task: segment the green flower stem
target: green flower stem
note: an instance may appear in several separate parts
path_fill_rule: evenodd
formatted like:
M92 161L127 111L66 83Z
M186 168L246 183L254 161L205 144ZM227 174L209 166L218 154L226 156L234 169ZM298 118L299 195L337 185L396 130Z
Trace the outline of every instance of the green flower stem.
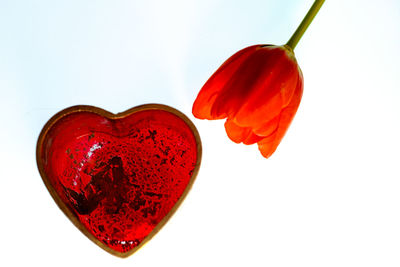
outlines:
M293 51L294 49L301 38L311 23L321 7L325 0L315 0L314 4L313 4L301 23L296 30L292 36L289 40L286 45L290 47L291 47Z

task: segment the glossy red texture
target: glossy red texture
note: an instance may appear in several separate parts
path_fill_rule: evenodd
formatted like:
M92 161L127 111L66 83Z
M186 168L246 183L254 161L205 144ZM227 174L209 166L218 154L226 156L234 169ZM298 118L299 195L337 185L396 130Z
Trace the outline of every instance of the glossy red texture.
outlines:
M111 118L90 110L78 109L58 118L54 119L48 129L39 140L38 151L38 164L46 184L62 209L67 208L67 216L72 213L74 223L84 227L92 237L113 250L122 253L128 252L140 245L143 241L170 212L183 195L198 168L200 145L197 136L183 119L167 110L153 109L140 110L119 118Z
M220 67L209 79L201 89L193 105L192 111L195 118L213 120L227 118L225 126L228 137L234 142L248 145L257 143L261 154L266 158L270 157L274 152L285 134L299 106L303 91L303 76L291 49L286 46L262 45L254 45L241 50L224 62Z

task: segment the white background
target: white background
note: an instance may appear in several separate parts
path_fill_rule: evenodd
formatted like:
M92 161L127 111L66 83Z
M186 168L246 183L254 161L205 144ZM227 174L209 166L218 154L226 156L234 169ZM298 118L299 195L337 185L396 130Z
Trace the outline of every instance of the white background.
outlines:
M201 86L223 61L241 48L258 43L284 44L298 25L313 1L309 0L260 0L234 1L230 0L70 1L34 1L0 0L0 112L1 116L0 147L1 176L0 185L0 266L308 266L400 266L400 53L400 3L394 0L376 1L327 1L295 50L297 58L305 76L305 88L302 103L289 131L275 154L269 160L262 158L255 146L236 145L226 137L222 121L212 122L195 120L191 115L191 105ZM113 112L120 112L137 105L150 102L163 103L179 109L192 118L203 139L203 162L195 184L182 206L169 222L147 245L127 259L119 259L103 251L81 234L60 211L48 193L38 173L35 158L35 144L41 128L52 115L66 107L79 104L95 105Z

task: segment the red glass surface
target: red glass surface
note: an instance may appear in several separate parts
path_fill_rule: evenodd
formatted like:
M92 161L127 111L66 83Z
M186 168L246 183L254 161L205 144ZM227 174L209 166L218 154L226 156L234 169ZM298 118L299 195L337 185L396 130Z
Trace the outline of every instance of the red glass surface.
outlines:
M44 138L41 150L43 170L60 198L93 236L107 246L119 252L126 252L138 246L169 212L180 198L190 182L198 158L196 139L190 127L176 115L164 110L143 110L119 119L111 119L89 111L72 113L59 119L49 130Z

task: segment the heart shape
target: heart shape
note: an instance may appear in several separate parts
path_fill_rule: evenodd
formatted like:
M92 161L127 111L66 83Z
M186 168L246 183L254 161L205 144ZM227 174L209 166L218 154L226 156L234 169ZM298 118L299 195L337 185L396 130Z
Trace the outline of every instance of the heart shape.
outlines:
M114 114L93 106L76 106L63 110L51 118L44 127L39 137L37 145L37 164L44 183L57 204L67 216L85 235L102 248L114 255L124 257L131 255L153 236L168 220L183 200L191 187L199 169L201 158L201 143L199 135L193 123L182 113L168 106L157 104L148 104L133 108L122 113Z

